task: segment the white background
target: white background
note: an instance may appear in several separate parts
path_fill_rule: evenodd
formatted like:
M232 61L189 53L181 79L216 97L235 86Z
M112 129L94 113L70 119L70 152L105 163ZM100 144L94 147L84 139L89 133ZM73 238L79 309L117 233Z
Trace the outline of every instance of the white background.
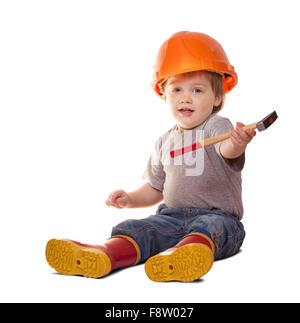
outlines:
M299 12L298 1L237 1L198 0L104 1L15 1L0 1L0 269L0 300L4 302L250 302L300 302L299 253L299 156L298 152L299 130ZM98 280L57 275L46 263L44 252L47 241L52 238L69 238L87 243L101 243L110 235L111 227L127 218L142 218L154 213L156 209L122 210L106 207L105 200L113 189L133 190L143 183L141 177L156 139L174 124L167 107L151 90L152 69L158 49L163 42L174 33L182 30L197 31L209 34L221 43L239 76L239 84L227 96L225 108L220 114L230 118L234 122L253 123L276 109L280 119L269 129L257 135L247 149L247 162L243 173L244 223L247 234L241 253L231 258L216 262L210 272L196 283L155 283L147 279L142 265L120 271Z

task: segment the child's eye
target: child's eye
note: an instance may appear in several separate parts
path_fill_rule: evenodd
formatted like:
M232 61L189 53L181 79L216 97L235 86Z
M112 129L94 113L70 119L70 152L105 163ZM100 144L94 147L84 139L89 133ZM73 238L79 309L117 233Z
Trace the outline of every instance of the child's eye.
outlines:
M194 88L193 91L195 93L200 93L203 91L199 88Z
M180 92L181 89L176 87L177 88L173 88L173 92Z

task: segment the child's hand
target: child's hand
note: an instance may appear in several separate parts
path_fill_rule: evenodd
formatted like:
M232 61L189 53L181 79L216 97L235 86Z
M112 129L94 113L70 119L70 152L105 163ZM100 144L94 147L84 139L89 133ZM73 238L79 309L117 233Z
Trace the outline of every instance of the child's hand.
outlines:
M130 203L130 199L128 194L125 191L121 190L116 190L111 193L105 203L109 206L113 206L120 209L123 208L129 207Z
M234 150L235 154L239 156L240 155L244 152L247 146L256 134L255 130L250 129L244 130L242 130L243 124L237 121L237 125L236 129L230 129L230 138L233 150Z
M237 125L236 129L232 128L230 130L230 135L229 139L226 140L221 143L220 149L221 155L225 158L229 159L233 159L238 157L242 155L245 151L248 144L253 138L256 134L255 130L250 129L244 130L240 129L245 125L237 121Z

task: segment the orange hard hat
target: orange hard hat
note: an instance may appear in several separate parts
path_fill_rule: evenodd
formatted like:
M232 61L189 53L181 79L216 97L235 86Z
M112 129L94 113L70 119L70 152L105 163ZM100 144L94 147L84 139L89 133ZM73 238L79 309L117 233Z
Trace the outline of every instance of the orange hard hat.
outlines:
M160 96L163 94L160 86L168 77L187 72L202 70L206 70L216 72L223 75L223 82L224 92L228 93L237 83L238 78L233 66L231 65L223 48L215 39L203 33L195 32L182 31L176 33L163 43L159 50L154 68L154 72L153 87L156 93Z

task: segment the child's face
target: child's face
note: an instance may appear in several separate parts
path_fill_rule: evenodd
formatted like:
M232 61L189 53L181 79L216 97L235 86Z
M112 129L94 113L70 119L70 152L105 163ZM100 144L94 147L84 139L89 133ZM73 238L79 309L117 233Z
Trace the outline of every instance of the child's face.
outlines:
M172 114L176 120L180 129L190 129L195 127L205 121L212 112L214 106L217 106L221 103L222 97L216 97L211 86L209 76L206 72L198 71L198 72L187 75L182 74L170 77L167 82L165 89L165 97L166 101L170 107Z

